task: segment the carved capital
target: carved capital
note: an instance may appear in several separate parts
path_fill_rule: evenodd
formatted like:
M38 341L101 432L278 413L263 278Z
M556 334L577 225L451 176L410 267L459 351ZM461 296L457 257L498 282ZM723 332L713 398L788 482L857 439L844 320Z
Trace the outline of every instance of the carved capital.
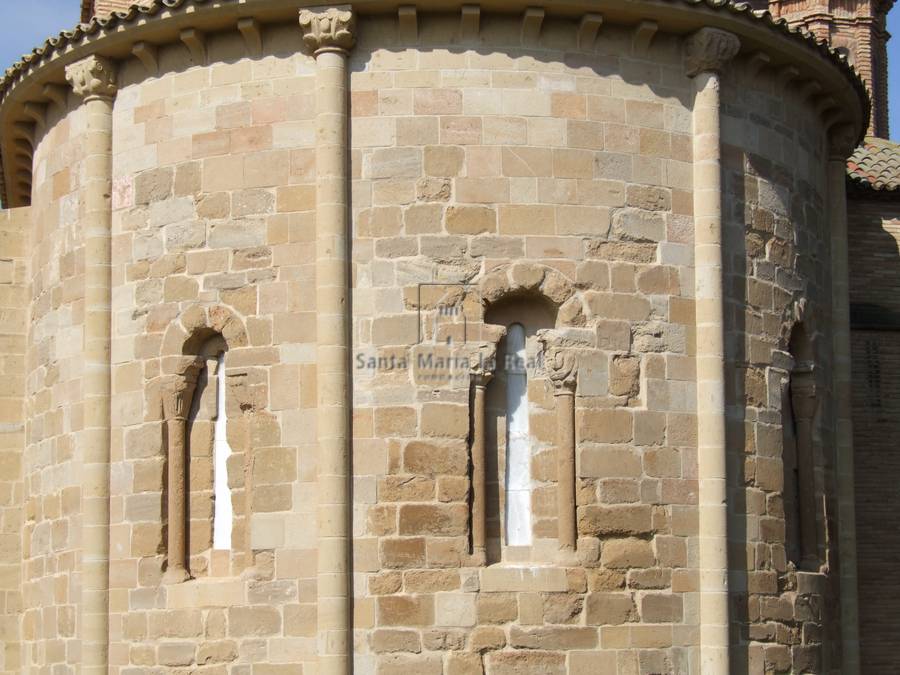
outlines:
M541 331L538 336L543 348L543 366L554 386L555 394L571 393L575 391L577 383L577 357L571 349L561 344L559 340L549 331Z
M694 77L702 72L721 72L725 65L737 55L740 49L740 40L734 35L726 31L707 27L701 29L690 36L685 42L685 64L686 72L689 77Z
M492 379L496 370L496 361L497 347L496 343L483 343L478 345L473 351L470 362L471 363L470 372L473 383L477 386L483 387L487 385Z
M827 139L829 143L828 154L830 160L845 162L849 156L853 153L856 147L858 137L851 124L839 124L832 128Z
M162 400L164 416L165 420L186 420L189 411L200 372L203 364L200 359L192 358L184 361L183 365L176 374L163 376L160 389Z
M66 67L66 78L75 93L87 100L99 98L112 99L117 94L116 75L117 71L114 63L102 56L93 55Z
M346 53L355 45L356 18L354 12L346 7L329 7L325 8L312 8L300 10L299 22L304 34L303 39L306 45L316 54L326 51L336 51Z

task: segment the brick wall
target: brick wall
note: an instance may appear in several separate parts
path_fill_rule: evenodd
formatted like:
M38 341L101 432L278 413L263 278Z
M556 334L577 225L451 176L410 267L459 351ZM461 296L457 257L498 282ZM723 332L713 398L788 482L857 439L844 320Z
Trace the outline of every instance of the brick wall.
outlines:
M852 334L854 390L853 411L861 652L863 672L895 672L900 666L900 656L896 648L896 637L900 631L900 589L895 572L900 553L900 532L891 526L900 507L896 476L900 473L898 442L900 435L900 205L896 201L868 200L861 197L850 201L849 256L851 263L851 309L854 328Z
M25 437L24 406L27 298L27 262L29 209L0 211L0 382L0 517L0 673L21 673L20 613L22 604L21 585L23 568L21 564L23 503L22 465Z
M895 672L900 665L900 654L897 649L897 637L900 632L900 582L896 579L897 562L900 558L900 533L894 525L900 506L900 491L897 486L897 477L900 473L900 452L897 447L900 436L900 331L857 330L853 332L854 399L853 404L855 472L861 655L864 673Z
M152 0L86 0L82 2L82 21L88 20L93 16L102 17L114 11L126 11L133 5L149 5Z

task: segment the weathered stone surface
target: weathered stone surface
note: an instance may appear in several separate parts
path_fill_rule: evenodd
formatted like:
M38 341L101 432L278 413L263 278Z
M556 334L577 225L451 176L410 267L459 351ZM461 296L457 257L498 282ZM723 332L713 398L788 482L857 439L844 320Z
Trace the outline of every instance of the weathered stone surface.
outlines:
M637 611L632 594L628 593L610 593L598 592L587 595L585 606L585 620L590 625L617 625L635 621L637 617Z

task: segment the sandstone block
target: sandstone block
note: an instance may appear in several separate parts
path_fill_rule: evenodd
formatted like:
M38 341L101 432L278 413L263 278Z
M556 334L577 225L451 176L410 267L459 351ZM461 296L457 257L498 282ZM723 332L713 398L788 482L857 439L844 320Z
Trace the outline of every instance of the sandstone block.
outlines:
M633 422L633 416L630 411L623 409L593 409L589 410L579 411L580 421L579 427L581 439L585 441L608 443L626 443L631 441L634 435Z
M236 642L229 640L223 640L212 642L205 642L200 644L197 654L197 664L202 666L211 664L232 662L237 658L238 652Z
M640 539L631 538L627 539L615 539L603 542L601 553L601 563L606 567L617 569L651 567L654 563L654 557L650 542Z
M554 650L587 649L596 647L598 643L598 634L596 629L587 627L565 626L548 626L525 629L513 625L510 630L510 645L517 648Z
M638 618L632 594L628 593L592 593L587 596L585 606L585 617L588 625L618 625L634 621Z
M510 593L480 593L477 598L477 615L479 623L498 624L511 622L516 620L518 615L517 602L514 594Z
M486 658L488 666L488 672L492 675L566 675L566 658L564 653L529 651L499 651L490 653Z
M448 232L452 234L463 234L474 235L486 233L493 233L497 231L497 214L493 208L486 206L453 206L448 209L446 216L446 227Z
M195 647L193 643L178 642L172 643L164 642L159 645L158 650L158 661L160 665L174 667L190 666L194 661L195 651Z
M418 632L410 630L384 629L375 629L369 636L369 643L374 653L389 653L400 652L421 653L421 641Z
M666 222L664 216L659 212L627 207L615 211L612 220L612 234L615 238L627 241L642 242L655 242L664 241L666 234Z
M588 477L608 478L617 477L639 477L641 473L641 459L637 452L630 449L602 447L598 448L585 448L581 453L581 475Z
M455 177L461 174L465 158L465 152L463 148L454 146L426 146L424 152L424 167L426 175L440 177Z
M579 533L597 536L618 535L641 535L649 533L652 528L651 509L650 505L597 506L591 505L579 509Z
M433 624L434 618L434 596L428 595L419 595L417 596L381 596L376 599L376 615L379 626L428 626Z
M378 480L377 494L378 500L384 502L417 501L429 501L435 497L435 482L431 479L420 476L401 475L397 476L386 476Z
M251 607L232 607L228 609L228 635L236 637L259 636L267 636L277 634L281 629L281 615L277 608L269 606L255 606Z
M468 518L468 510L465 504L405 504L400 507L399 524L399 534L404 535L416 535L427 534L439 536L461 536L466 534Z
M434 403L424 405L422 409L422 431L424 435L429 436L464 438L468 435L469 425L468 410L467 406L452 404L442 404Z
M481 659L478 654L466 653L451 653L447 660L445 673L448 675L482 675L484 672Z
M641 617L644 622L651 623L681 623L683 615L683 604L681 595L657 593L651 593L643 596L641 600Z
M583 608L583 598L578 595L567 593L551 593L543 595L543 610L545 623L552 624L568 624L577 623Z
M438 626L467 627L476 625L476 593L436 593L435 598L435 621Z

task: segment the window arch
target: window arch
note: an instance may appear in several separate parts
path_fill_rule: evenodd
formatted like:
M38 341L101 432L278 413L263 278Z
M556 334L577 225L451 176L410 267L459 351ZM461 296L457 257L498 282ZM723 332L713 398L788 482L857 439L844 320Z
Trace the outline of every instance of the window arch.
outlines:
M192 305L184 310L168 327L161 346L161 373L159 383L166 442L167 541L164 583L178 583L194 576L234 574L253 563L249 533L250 465L249 428L260 418L258 410L265 402L255 400L241 377L247 374L240 368L229 375L229 354L248 345L245 324L232 309L223 305ZM242 380L240 387L229 381L232 376Z
M538 337L539 330L555 327L557 308L536 293L510 296L490 306L485 315L485 323L504 326L506 333L498 346L495 376L488 386L486 395L487 415L486 443L487 503L486 508L487 562L509 562L541 560L552 557L557 548L555 475L547 468L554 466L555 438L542 436L542 430L554 428L541 417L554 415L552 396L542 396L540 363L541 347Z
M788 559L800 568L815 570L819 565L817 510L815 471L816 467L815 427L819 404L816 380L813 345L803 324L797 322L791 333L789 348L793 363L782 390L782 415L784 487L783 491L786 534L786 551Z
M193 576L205 573L218 552L232 550L234 523L234 508L229 476L229 459L233 454L227 432L228 421L226 383L226 363L227 345L221 335L213 334L197 349L200 369L196 390L187 420L188 500L190 570Z

